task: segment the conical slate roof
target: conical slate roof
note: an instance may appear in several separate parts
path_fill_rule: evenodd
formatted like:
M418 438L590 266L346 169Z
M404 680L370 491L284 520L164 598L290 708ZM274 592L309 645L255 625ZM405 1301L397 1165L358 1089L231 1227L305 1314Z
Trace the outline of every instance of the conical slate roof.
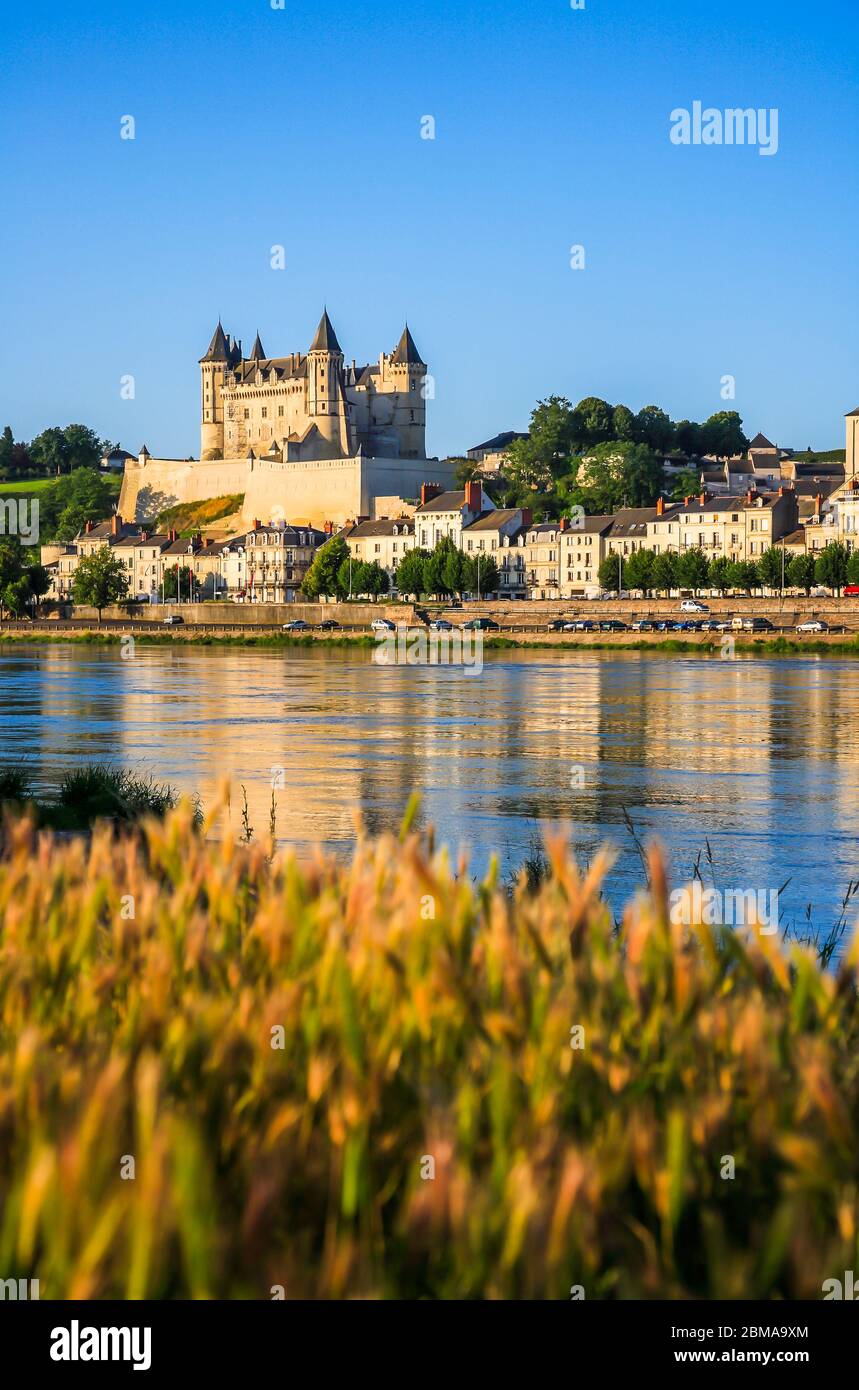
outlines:
M391 358L392 363L403 365L425 365L417 349L407 324Z
M325 351L338 354L342 352L326 309L324 311L309 351Z
M219 320L207 352L201 361L219 361L228 362L230 358L230 351L224 331Z
M261 342L259 332L257 332L249 360L254 361L262 361L267 360Z

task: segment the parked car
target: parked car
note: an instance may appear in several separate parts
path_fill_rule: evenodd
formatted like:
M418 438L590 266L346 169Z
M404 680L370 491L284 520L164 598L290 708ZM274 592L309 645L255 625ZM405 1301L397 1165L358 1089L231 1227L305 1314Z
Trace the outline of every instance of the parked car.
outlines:
M371 630L376 632L381 631L396 631L395 624L390 620L386 618L374 618L371 623Z
M581 632L593 632L598 630L598 622L587 619L579 619L565 625L565 630Z
M743 620L743 630L748 631L759 631L774 630L772 622L764 617L751 617Z
M699 613L705 613L709 612L709 606L695 599L686 599L681 602L680 607L680 612Z
M499 624L490 618L484 617L477 617L468 620L462 624L463 630L484 631L499 631Z
M318 626L320 630L330 630L339 629L340 625L339 622L333 619L327 619L321 621Z
M829 631L829 626L823 619L812 619L797 625L796 630L799 633L823 633Z
M613 619L606 619L601 621L599 626L601 631L616 632L628 630L627 624L619 620Z
M844 587L842 593L844 597L854 597L859 596L859 585L853 584Z
M452 623L445 619L441 618L438 618L430 622L429 627L431 631L451 631L453 626Z
M622 591L603 591L598 597L609 600L617 600L615 599L627 600L631 597L630 592L621 590Z
M558 618L550 621L547 625L547 630L556 632L564 630L566 623L564 619Z
M647 619L640 619L634 621L631 625L632 630L638 632L646 632L653 631L655 626L654 621Z
M140 603L147 603L151 601L151 596L149 592L135 593L133 601Z
M169 625L171 626L185 623L183 617L179 615L166 615L162 620L164 625Z
M309 624L305 621L300 619L296 619L283 624L281 630L287 632L302 631L309 629Z

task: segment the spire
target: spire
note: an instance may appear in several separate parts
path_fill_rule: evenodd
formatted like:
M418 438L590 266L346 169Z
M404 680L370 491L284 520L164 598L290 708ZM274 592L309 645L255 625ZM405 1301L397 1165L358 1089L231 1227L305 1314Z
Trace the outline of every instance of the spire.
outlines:
M230 355L230 350L219 318L217 326L206 354L200 362L213 361L228 362Z
M266 358L261 342L258 330L256 336L250 356L250 361L264 361Z
M309 351L322 351L339 354L342 352L326 309L325 309Z
M233 368L240 364L242 360L242 353L241 342L237 339L232 341L229 363Z
M400 365L425 365L417 349L407 324L406 324L398 344L391 357L391 362Z

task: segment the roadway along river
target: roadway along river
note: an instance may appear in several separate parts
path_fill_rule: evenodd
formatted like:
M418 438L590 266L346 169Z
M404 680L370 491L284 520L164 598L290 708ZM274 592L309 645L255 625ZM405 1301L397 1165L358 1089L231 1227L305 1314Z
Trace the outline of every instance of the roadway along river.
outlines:
M532 853L542 824L565 821L582 861L607 839L620 851L608 888L615 909L642 880L637 854L624 822L624 807L644 840L656 835L671 852L674 882L685 883L700 852L705 882L728 888L775 890L792 877L779 902L786 921L802 926L809 903L814 926L824 929L836 918L848 881L859 876L859 664L831 657L722 659L653 653L521 651L487 654L481 675L454 668L374 665L372 650L318 649L267 650L139 646L133 659L123 661L117 648L38 644L0 648L0 762L31 761L40 785L54 786L63 768L103 757L150 771L211 803L221 778L230 778L237 834L243 782L257 834L267 831L272 777L282 768L284 786L276 791L278 836L303 851L318 841L345 851L353 840L356 811L371 831L396 827L412 789L422 797L421 821L436 825L439 840L468 849L477 872L495 849L505 877ZM709 840L715 869L703 862Z

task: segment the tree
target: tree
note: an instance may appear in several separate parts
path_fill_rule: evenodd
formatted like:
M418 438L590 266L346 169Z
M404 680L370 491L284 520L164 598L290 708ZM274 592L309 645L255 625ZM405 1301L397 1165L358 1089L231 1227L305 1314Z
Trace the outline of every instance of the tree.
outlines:
M770 547L761 555L758 565L760 577L764 586L772 590L780 589L782 585L783 563L783 554L781 548Z
M29 453L34 465L40 473L59 475L65 471L68 459L68 444L64 431L57 427L51 427L41 432L30 444Z
M630 589L642 591L646 596L654 587L653 577L654 573L655 553L649 550L642 548L631 553L626 562L625 569L625 585Z
M715 414L708 419L701 428L701 436L705 452L719 458L725 459L742 454L747 450L749 442L742 430L742 419L736 411L723 411Z
M339 577L339 572L344 561L349 561L350 553L346 540L340 535L323 544L316 552L312 562L302 582L301 589L304 596L311 600L317 599L320 595L342 597L344 593ZM348 593L348 580L345 592Z
M28 581L30 592L38 607L38 601L46 595L50 587L50 576L48 570L41 565L37 564L29 567L25 572Z
M6 606L2 597L9 586L15 583L21 577L24 566L24 556L19 537L12 535L1 535L0 540L0 609Z
M653 568L653 583L656 591L668 593L679 586L678 581L677 568L678 556L672 552L665 552L656 555Z
M456 488L463 489L468 481L483 481L482 465L481 461L460 456L452 456L447 459L447 464L454 464L454 479Z
M815 575L817 582L835 591L839 591L847 581L847 576L849 556L845 546L839 542L831 542L825 547L816 560Z
M79 468L98 469L102 455L108 445L108 441L102 441L91 428L80 424L68 424L63 431L66 443L66 463L70 471Z
M675 425L674 447L689 457L700 457L704 451L702 441L702 429L700 425L688 420L682 420Z
M108 480L89 467L82 467L58 479L40 493L40 528L45 537L62 541L70 541L82 531L88 521L97 522L109 516L114 508L114 494Z
M407 552L398 565L395 575L395 582L397 589L401 595L412 595L419 598L426 591L425 578L425 566L430 554L424 549L416 548Z
M497 592L499 585L499 575L496 561L491 554L478 553L477 555L468 555L464 557L462 576L463 591L483 596Z
M177 563L165 570L163 575L162 596L165 601L183 597L187 599L193 596L193 587L196 581L192 569L187 565L181 566Z
M109 546L104 546L93 554L80 560L73 576L73 599L75 603L93 606L98 610L98 620L100 624L103 607L126 598L128 585L127 575L121 560L112 553Z
M15 441L11 427L6 425L0 438L0 476L7 478L12 470L13 457Z
M582 505L589 514L609 514L621 508L653 505L660 492L663 481L663 471L660 459L647 446L626 442L606 442L598 445L580 460L571 499Z
M671 500L679 503L687 497L695 496L699 491L701 485L699 472L690 468L683 468L673 479L671 485Z
M677 575L680 587L691 588L694 595L708 584L710 565L708 558L700 548L689 548L678 556Z
M464 558L462 553L452 542L446 549L441 573L445 592L456 595L460 595L466 587L464 581Z
M726 592L730 587L730 561L726 556L722 555L713 559L710 565L709 584L711 588L715 589L720 593Z
M519 491L537 488L550 488L554 481L570 471L578 422L570 401L563 397L551 396L545 400L540 400L531 415L528 438L514 441L510 446L505 473L514 489Z
M574 447L579 451L583 451L614 438L613 408L605 401L596 397L583 398L575 408L572 421Z
M18 578L7 584L3 591L2 598L2 606L16 617L21 617L26 611L32 596L29 580L26 572Z
M847 573L847 582L852 585L859 584L859 549L854 549L850 554L848 562Z
M615 406L612 415L612 437L619 441L633 442L635 430L635 415L627 406L620 404Z
M449 595L453 593L461 592L461 571L462 559L461 554L450 537L442 537L428 557L424 571L424 579L426 591L436 596ZM450 587L451 581L459 587Z
M388 573L375 560L365 565L364 586L362 592L367 593L376 598L389 591L390 583Z
M731 588L744 591L748 594L755 588L760 586L760 578L756 565L746 561L734 561L729 563L727 572Z
M598 571L598 578L601 589L610 592L616 592L627 588L626 575L626 566L624 560L619 555L608 555L600 564Z
M814 557L808 554L800 554L794 556L788 563L786 571L786 578L790 587L803 589L808 597L815 580L815 562Z
M655 405L644 406L635 418L634 439L660 455L670 448L674 441L674 426L667 414Z

